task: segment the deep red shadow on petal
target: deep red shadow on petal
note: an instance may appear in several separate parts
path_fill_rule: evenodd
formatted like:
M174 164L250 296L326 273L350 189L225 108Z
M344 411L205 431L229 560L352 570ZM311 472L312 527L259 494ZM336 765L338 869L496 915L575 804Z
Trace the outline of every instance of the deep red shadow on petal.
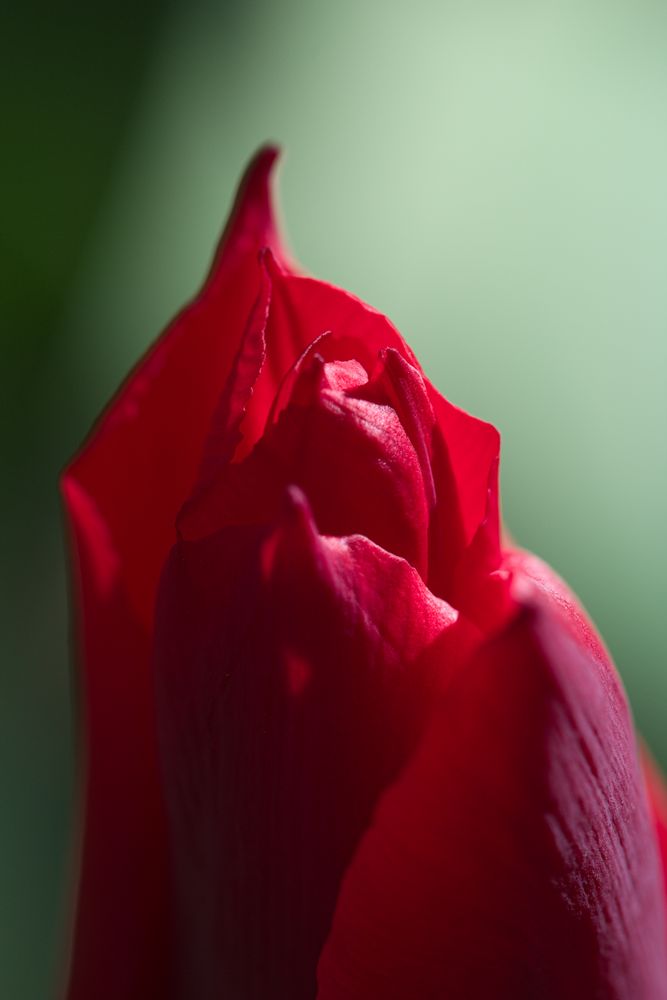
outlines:
M164 575L157 621L156 660L163 770L170 810L170 826L178 891L180 995L195 1000L228 995L250 1000L311 1000L315 992L315 964L326 935L341 877L381 790L392 780L417 741L441 679L422 658L427 646L457 625L454 611L428 593L414 568L363 538L323 538L317 534L302 493L292 488L287 513L275 529L250 525L229 528L195 543L181 543L173 553Z

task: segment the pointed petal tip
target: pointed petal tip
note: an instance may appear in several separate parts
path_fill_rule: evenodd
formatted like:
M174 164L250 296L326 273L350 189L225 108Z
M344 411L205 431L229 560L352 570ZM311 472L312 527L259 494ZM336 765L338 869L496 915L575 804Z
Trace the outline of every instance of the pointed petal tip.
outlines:
M275 166L282 153L281 147L272 143L266 143L259 148L249 162L244 172L240 187L241 192L245 191L266 197L270 195L269 188Z
M250 167L254 164L258 164L262 163L266 165L266 169L270 171L282 154L282 148L280 144L276 142L267 141L258 148L251 160Z
M283 251L272 196L272 178L275 165L280 155L280 148L274 144L267 144L259 148L246 167L238 187L233 207L219 246L217 257L218 263L239 251L246 252L255 247L255 253L265 247L270 248L275 256L282 259Z

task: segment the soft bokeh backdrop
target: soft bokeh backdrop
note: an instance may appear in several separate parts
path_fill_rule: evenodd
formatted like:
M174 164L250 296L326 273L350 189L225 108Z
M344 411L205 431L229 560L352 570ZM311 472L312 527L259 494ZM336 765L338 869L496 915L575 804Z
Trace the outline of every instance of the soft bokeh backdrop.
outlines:
M28 2L7 18L2 35L3 94L8 101L3 151L1 449L4 518L0 698L0 996L31 1000L52 995L62 949L74 754L64 564L56 486L57 473L129 366L201 281L245 159L263 140L279 140L287 150L279 181L291 245L308 270L351 289L388 314L405 334L438 387L454 401L497 424L503 433L503 509L512 534L552 562L577 589L607 639L628 689L638 723L664 765L667 761L667 628L665 615L667 363L667 130L667 9L653 0L486 0L285 2L133 4L125 0L103 10L76 2L56 9Z

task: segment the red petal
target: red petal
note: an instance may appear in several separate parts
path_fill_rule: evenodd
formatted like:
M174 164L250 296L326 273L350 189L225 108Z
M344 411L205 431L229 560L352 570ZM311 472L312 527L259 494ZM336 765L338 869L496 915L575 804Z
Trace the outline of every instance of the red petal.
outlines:
M63 475L63 495L71 527L73 568L83 674L83 742L86 752L82 859L70 988L70 1000L164 997L165 912L164 828L160 814L150 673L150 636L157 580L174 537L175 514L193 487L210 421L239 345L243 328L260 284L259 248L267 244L279 255L268 190L269 174L277 152L267 149L259 153L248 170L210 276L201 294L173 323L127 380L81 451Z
M292 490L292 510L274 533L252 526L230 528L200 542L179 544L166 569L157 621L157 669L165 787L168 794L179 900L180 996L193 998L233 995L248 1000L313 1000L317 959L328 928L341 877L381 790L391 781L417 741L438 678L421 665L426 647L453 626L456 616L447 605L431 596L412 567L360 537L337 539L318 537L300 494Z
M498 637L488 642L452 682L438 713L414 758L384 797L345 877L330 935L320 960L318 1000L419 1000L509 998L656 1000L664 995L667 972L663 894L658 858L625 700L610 663L564 624L553 604L534 591L531 600Z
M174 520L181 505L192 491L212 416L226 382L260 286L261 270L258 258L259 249L275 237L268 183L276 151L268 148L260 152L249 167L210 276L202 292L169 327L129 377L101 419L94 432L65 475L77 481L94 500L118 554L130 601L142 622L150 625L158 576L174 537Z

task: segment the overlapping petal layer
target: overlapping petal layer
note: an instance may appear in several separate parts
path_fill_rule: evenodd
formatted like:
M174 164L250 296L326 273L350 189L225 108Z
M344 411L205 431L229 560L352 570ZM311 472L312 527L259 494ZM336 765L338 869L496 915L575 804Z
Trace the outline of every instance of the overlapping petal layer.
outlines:
M316 962L327 933L342 875L370 818L377 796L394 778L415 747L433 698L460 642L455 611L428 592L415 569L362 536L331 538L318 535L302 493L292 488L285 513L275 526L237 526L197 542L182 542L174 551L164 575L158 612L156 662L164 780L170 807L171 839L178 894L178 938L181 943L180 995L208 999L226 994L250 1000L314 997ZM443 653L436 666L426 653L436 638Z
M318 1000L403 1000L407 995L423 998L599 998L657 1000L665 995L667 972L662 878L628 711L614 670L596 642L589 644L566 628L554 600L522 579L518 611L500 632L486 642L452 681L412 761L384 797L345 877L331 932L320 963Z

